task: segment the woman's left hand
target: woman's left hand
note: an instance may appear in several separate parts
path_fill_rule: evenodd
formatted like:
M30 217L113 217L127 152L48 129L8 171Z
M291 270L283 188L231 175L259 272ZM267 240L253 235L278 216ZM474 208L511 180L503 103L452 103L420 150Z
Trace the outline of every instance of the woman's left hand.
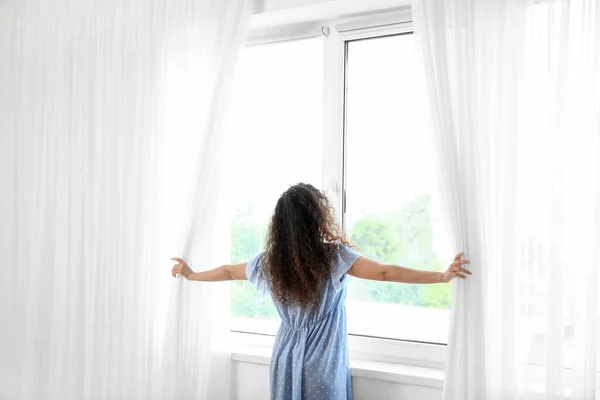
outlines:
M175 257L170 259L177 262L177 263L172 269L172 276L174 277L178 274L182 275L184 278L189 279L189 277L193 272L193 271L182 259Z
M465 260L461 259L464 253L463 251L455 256L453 263L449 267L446 272L443 273L441 277L442 282L446 283L456 277L463 279L466 279L466 275L471 275L471 272L461 266L465 264L470 264L470 260Z

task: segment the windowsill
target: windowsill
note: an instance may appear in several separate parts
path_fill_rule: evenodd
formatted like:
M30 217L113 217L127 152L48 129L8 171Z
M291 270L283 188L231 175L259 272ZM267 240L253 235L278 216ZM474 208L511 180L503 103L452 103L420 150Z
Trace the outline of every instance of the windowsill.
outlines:
M377 361L363 360L351 360L351 373L352 377L358 377L428 387L439 388L443 388L444 371L439 369L407 365ZM270 349L248 346L240 346L233 351L231 357L233 361L266 365L270 365L271 353Z

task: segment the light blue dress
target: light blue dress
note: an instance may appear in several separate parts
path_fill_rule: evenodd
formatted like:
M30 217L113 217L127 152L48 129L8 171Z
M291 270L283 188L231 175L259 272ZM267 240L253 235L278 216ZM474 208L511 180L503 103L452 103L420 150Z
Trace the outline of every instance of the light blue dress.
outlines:
M284 307L271 295L282 321L274 345L271 363L271 400L334 400L341 399L350 400L352 396L347 344L347 331L345 302L346 298L347 272L361 254L349 246L339 244L339 254L332 271L332 275L322 295L322 301L313 307L305 309ZM270 285L260 279L262 252L247 264L246 273L248 280L263 292L268 292Z

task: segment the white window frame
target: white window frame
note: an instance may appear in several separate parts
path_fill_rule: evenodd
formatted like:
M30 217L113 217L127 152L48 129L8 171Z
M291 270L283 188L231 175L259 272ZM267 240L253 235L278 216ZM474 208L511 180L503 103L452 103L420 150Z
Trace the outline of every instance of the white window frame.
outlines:
M324 80L323 103L323 166L322 187L329 197L340 221L344 221L345 153L345 109L347 45L350 41L402 34L413 33L410 8L405 8L394 12L386 12L363 17L342 19L321 24L321 34L325 35L323 76ZM351 360L367 360L440 369L444 368L447 350L446 345L424 343L411 341L349 335L349 350ZM272 348L275 336L259 332L251 333L249 328L236 326L232 330L234 341L238 346L263 349ZM258 41L252 40L249 45L261 44L292 40L290 36L291 30L279 27L274 32L284 32L284 34L271 34L267 31L261 30ZM317 35L319 31L314 24L306 24L306 31L296 28L296 40Z

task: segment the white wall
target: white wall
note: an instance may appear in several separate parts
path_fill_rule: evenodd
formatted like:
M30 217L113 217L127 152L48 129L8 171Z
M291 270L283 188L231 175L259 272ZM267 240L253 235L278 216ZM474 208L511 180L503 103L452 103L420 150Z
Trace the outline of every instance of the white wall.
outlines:
M233 364L232 369L232 399L237 400L269 399L269 366L267 365L248 362L232 361Z
M261 6L262 12L269 12L278 11L282 10L313 5L319 3L331 2L336 0L257 0Z
M358 400L371 400L375 399L380 400L439 400L443 397L441 389L406 384L360 377L354 377L352 382L353 392L353 399Z
M410 4L410 0L287 0L255 0L253 14L250 23L251 29L271 27L300 23L334 20L368 14L397 10Z
M363 377L353 377L352 386L354 400L414 400L440 400L442 396L441 388L420 386ZM233 361L233 387L232 389L233 399L240 400L252 400L269 399L269 365L240 361Z

